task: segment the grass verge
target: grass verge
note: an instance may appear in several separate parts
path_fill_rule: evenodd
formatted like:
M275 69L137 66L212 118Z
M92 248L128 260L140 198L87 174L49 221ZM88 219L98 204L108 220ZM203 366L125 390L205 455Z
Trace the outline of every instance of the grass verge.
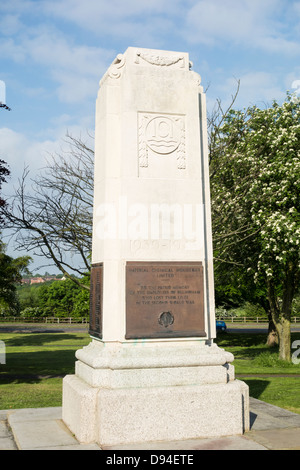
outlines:
M75 351L90 343L90 338L87 331L67 331L35 332L29 330L25 332L10 332L0 333L0 340L4 341L6 352L6 364L0 364L0 409L10 409L61 406L62 394L62 379L65 375L74 373L75 361ZM300 365L278 361L278 350L266 347L266 334L229 333L219 334L216 341L220 347L234 354L235 358L234 363L236 376L248 384L250 389L250 396L287 409L300 414ZM294 333L291 340L300 339L300 334Z
M250 392L250 396L282 408L284 408L295 413L300 414L300 377L279 377L274 376L270 377L255 377L257 378L243 377L240 379L248 384Z
M62 400L62 379L65 375L74 373L75 363L75 351L90 343L90 338L87 332L66 332L40 333L36 332L18 333L0 333L0 340L5 342L6 364L0 364L0 409L32 408L61 406Z
M3 410L25 408L56 407L61 406L62 402L62 378L47 378L43 379L32 379L25 382L21 380L13 380L1 381L0 390L0 409Z
M224 334L219 334L216 341L219 346L229 352L233 353L235 359L233 363L236 376L248 384L250 393L250 396L300 414L300 364L279 360L278 355L278 348L269 348L266 344L266 334L254 333L250 334L246 333L226 333ZM292 333L292 342L297 339L300 340L300 333Z

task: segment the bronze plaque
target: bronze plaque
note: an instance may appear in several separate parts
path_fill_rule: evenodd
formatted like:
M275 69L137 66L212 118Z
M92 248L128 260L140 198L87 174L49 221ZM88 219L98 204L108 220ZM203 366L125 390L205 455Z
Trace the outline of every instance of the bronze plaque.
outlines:
M89 330L89 334L94 337L101 339L102 337L102 307L103 285L103 263L92 265L91 270L90 293L90 307L89 311L90 313Z
M127 262L126 269L126 339L145 338L190 337L201 337L206 336L204 322L204 304L203 267L201 262Z

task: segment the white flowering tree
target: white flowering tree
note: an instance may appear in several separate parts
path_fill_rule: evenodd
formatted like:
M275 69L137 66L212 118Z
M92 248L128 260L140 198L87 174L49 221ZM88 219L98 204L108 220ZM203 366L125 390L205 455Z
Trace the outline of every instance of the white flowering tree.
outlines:
M292 301L299 286L300 212L300 100L288 93L285 102L281 105L274 101L271 107L260 109L255 106L243 111L230 111L219 133L214 157L211 162L212 181L212 199L215 259L217 265L232 266L246 287L255 294L265 298L275 326L279 341L279 355L281 359L291 360L290 327Z

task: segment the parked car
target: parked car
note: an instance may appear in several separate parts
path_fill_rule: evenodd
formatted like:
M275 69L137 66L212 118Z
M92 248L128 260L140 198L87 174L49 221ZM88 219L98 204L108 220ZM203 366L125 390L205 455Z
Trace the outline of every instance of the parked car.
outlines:
M217 320L216 323L216 330L219 331L223 331L223 332L227 330L227 327L225 321L223 321Z

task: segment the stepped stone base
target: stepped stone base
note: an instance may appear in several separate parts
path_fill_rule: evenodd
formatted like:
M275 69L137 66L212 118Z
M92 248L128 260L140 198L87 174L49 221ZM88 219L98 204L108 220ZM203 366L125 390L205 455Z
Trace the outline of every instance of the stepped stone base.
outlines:
M248 387L245 383L234 379L233 356L213 344L208 346L202 341L147 342L125 343L105 343L93 340L88 346L77 352L76 374L65 376L63 383L63 403L62 416L65 423L81 443L97 442L100 446L132 443L179 440L242 434L249 429L249 400Z

